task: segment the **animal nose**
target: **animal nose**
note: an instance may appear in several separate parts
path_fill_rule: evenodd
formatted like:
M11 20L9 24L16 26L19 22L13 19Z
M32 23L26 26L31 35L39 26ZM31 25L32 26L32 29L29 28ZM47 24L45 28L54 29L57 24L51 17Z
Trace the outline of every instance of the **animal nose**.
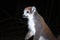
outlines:
M27 18L27 16L23 15L23 18Z

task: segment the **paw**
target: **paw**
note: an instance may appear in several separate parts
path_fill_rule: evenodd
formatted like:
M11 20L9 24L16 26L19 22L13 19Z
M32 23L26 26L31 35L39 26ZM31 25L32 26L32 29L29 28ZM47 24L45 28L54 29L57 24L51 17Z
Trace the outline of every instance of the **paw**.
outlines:
M26 37L25 36L25 40L28 40L30 38Z
M25 40L28 40L26 37Z

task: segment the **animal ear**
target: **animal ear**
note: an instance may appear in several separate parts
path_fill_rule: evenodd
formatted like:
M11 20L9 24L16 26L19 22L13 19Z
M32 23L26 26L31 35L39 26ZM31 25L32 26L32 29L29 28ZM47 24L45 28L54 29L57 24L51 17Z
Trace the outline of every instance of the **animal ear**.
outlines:
M32 9L33 14L36 10L36 7L34 5L32 8Z

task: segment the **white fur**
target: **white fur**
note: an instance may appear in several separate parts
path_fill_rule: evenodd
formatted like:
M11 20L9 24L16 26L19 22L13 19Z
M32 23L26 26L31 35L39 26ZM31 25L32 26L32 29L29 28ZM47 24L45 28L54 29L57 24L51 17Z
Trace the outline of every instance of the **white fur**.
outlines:
M35 26L34 19L33 15L30 15L28 18L28 27L32 32L35 36L36 29L35 31Z
M39 40L49 40L47 39L46 39L42 36L40 36Z
M39 40L45 40L43 36L40 36Z

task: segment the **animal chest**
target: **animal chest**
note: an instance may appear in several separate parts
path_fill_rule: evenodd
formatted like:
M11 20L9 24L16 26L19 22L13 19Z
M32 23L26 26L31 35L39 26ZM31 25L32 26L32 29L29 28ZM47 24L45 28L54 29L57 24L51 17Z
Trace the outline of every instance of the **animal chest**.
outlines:
M29 30L35 34L35 30L36 32L35 27L35 23L33 19L30 19L28 22L28 26Z

